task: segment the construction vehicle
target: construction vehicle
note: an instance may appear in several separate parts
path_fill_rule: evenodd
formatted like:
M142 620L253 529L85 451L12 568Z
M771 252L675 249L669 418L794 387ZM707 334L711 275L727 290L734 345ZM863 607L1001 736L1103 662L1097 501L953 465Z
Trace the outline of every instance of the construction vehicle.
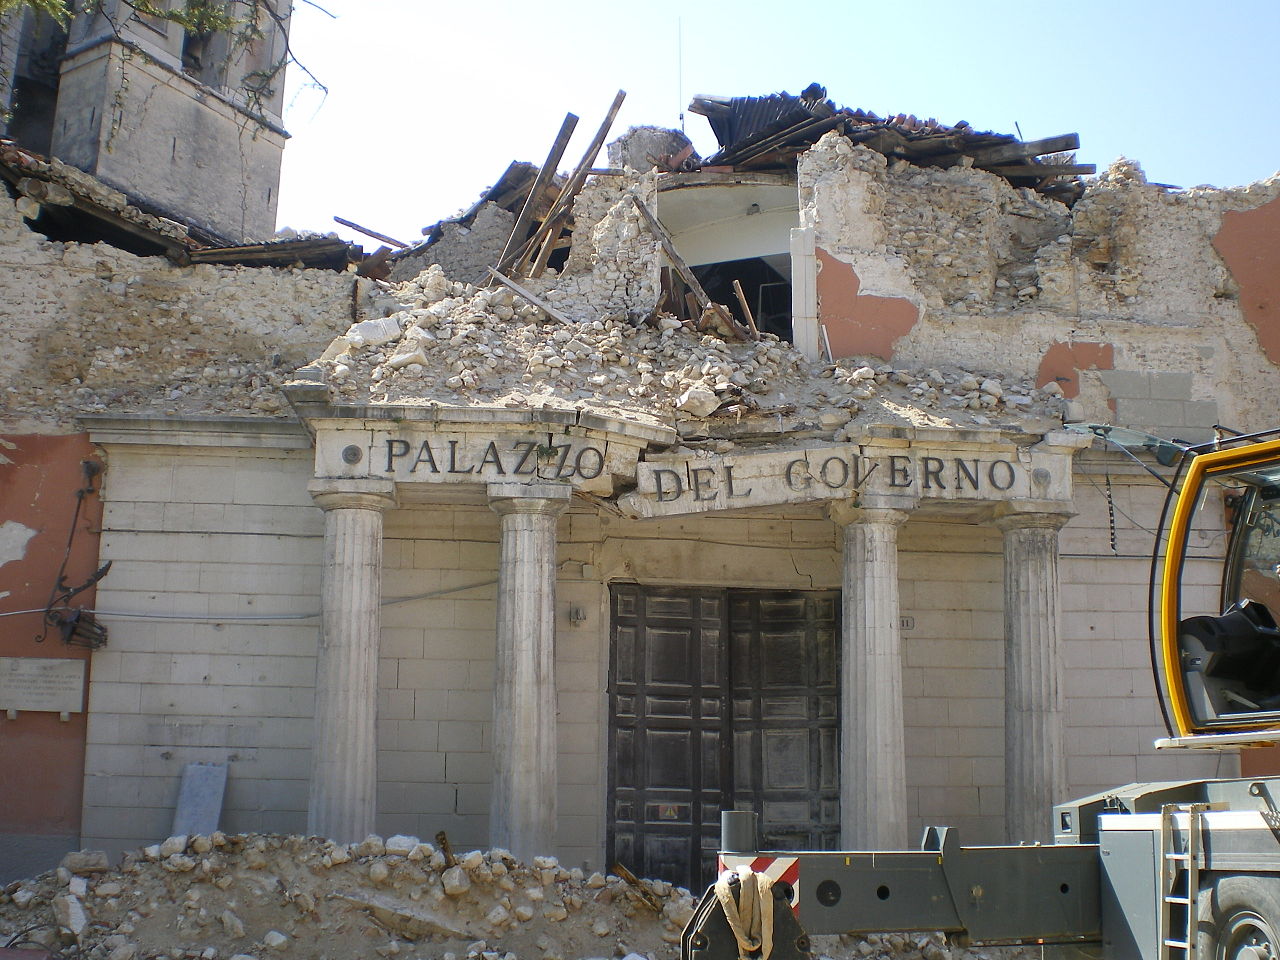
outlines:
M752 957L793 960L811 957L810 934L939 932L964 945L1040 944L1102 960L1280 960L1280 776L1130 784L1054 806L1052 844L964 847L950 828L930 827L919 851L759 851L754 812L723 811L719 881L704 896L682 936L682 960ZM1151 650L1155 688L1169 735L1155 743L1159 749L1221 749L1280 744L1280 631L1272 612L1280 614L1280 430L1187 447L1119 428L1092 424L1083 428L1120 447L1169 486L1153 553L1151 580ZM1220 598L1212 611L1194 609L1205 588L1195 586L1187 570L1207 561L1188 557L1194 519L1211 497L1221 497L1230 533L1222 565ZM1173 474L1167 479L1131 450L1140 446Z

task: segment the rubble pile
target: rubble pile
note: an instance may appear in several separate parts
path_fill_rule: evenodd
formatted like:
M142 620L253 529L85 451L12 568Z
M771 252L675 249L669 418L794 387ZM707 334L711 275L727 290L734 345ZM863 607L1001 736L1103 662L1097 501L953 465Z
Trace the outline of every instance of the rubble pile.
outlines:
M617 415L667 422L676 418L733 417L785 412L822 430L840 430L855 422L990 424L1000 414L1061 419L1061 390L1055 382L1039 390L1028 380L1007 382L994 375L958 370L902 370L874 361L810 362L789 344L767 333L758 341L742 342L709 331L699 332L666 313L638 325L623 316L599 317L576 311L554 287L539 297L572 322L563 323L503 285L484 288L449 280L437 265L396 289L399 308L383 319L359 322L330 344L319 363L338 402L524 405L529 402L587 408L606 405Z
M110 869L105 854L89 851L69 854L58 869L33 880L11 883L0 892L0 947L13 940L95 960L130 960L158 957L194 960L418 957L496 960L518 957L560 958L624 956L634 952L654 959L677 956L679 933L695 906L689 892L661 881L642 881L639 889L619 878L562 867L553 857L539 857L527 866L503 850L475 851L454 858L412 836L370 837L358 844L342 845L313 837L216 834L174 838L126 855L118 868Z
M101 850L69 853L57 870L0 888L0 947L33 947L86 960L320 960L384 960L395 957L452 960L501 960L618 957L628 960L660 960L679 957L679 935L697 905L690 892L663 881L641 880L635 886L620 878L563 866L549 856L524 865L504 850L472 851L456 858L412 836L371 837L351 846L297 836L218 833L207 836L178 836L127 854L115 869ZM813 937L815 955L833 960L874 960L1019 959L1019 950L949 951L941 935L886 935Z

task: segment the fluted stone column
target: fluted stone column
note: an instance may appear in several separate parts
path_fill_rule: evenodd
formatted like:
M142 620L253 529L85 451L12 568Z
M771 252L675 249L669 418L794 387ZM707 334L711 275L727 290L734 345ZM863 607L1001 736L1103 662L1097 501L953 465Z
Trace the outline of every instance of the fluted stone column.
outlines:
M395 506L394 484L386 480L316 480L308 487L316 503L325 510L324 567L322 578L322 616L317 662L315 709L312 745L312 770L308 807L308 833L343 842L358 841L374 831L376 808L376 732L383 512Z
M1063 725L1064 705L1059 644L1059 615L1058 531L1072 515L1062 504L1015 502L1005 505L996 521L1004 537L1005 718L1005 805L1006 839L1011 843L1052 840L1052 804L1066 799L1066 770Z
M906 842L906 793L902 661L899 604L897 536L899 526L907 520L914 502L908 498L882 497L856 508L842 503L831 507L832 519L844 525L841 693L841 755L840 760L841 844L844 849L904 849Z
M527 863L535 856L551 856L555 839L557 779L556 689L554 651L554 609L556 576L557 520L569 505L570 488L563 484L489 484L489 505L500 517L500 538L493 746L494 771L490 810L490 844L505 848Z

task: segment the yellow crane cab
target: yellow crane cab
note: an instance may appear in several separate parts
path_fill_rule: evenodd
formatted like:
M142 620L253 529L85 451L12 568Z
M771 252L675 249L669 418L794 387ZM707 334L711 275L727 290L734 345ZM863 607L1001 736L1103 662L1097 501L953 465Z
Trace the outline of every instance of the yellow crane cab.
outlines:
M1280 743L1280 514L1280 430L1185 448L1178 456L1161 520L1152 563L1150 612L1153 673L1169 736L1155 742L1158 748L1223 748ZM1167 446L1153 452L1170 462Z

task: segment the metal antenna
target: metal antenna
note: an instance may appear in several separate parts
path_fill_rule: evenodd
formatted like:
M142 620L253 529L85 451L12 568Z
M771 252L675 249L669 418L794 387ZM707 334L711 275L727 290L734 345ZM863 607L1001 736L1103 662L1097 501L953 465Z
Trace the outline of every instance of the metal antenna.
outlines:
M685 121L683 91L683 54L682 31L682 17L677 17L677 91L680 128L681 132L685 133Z

